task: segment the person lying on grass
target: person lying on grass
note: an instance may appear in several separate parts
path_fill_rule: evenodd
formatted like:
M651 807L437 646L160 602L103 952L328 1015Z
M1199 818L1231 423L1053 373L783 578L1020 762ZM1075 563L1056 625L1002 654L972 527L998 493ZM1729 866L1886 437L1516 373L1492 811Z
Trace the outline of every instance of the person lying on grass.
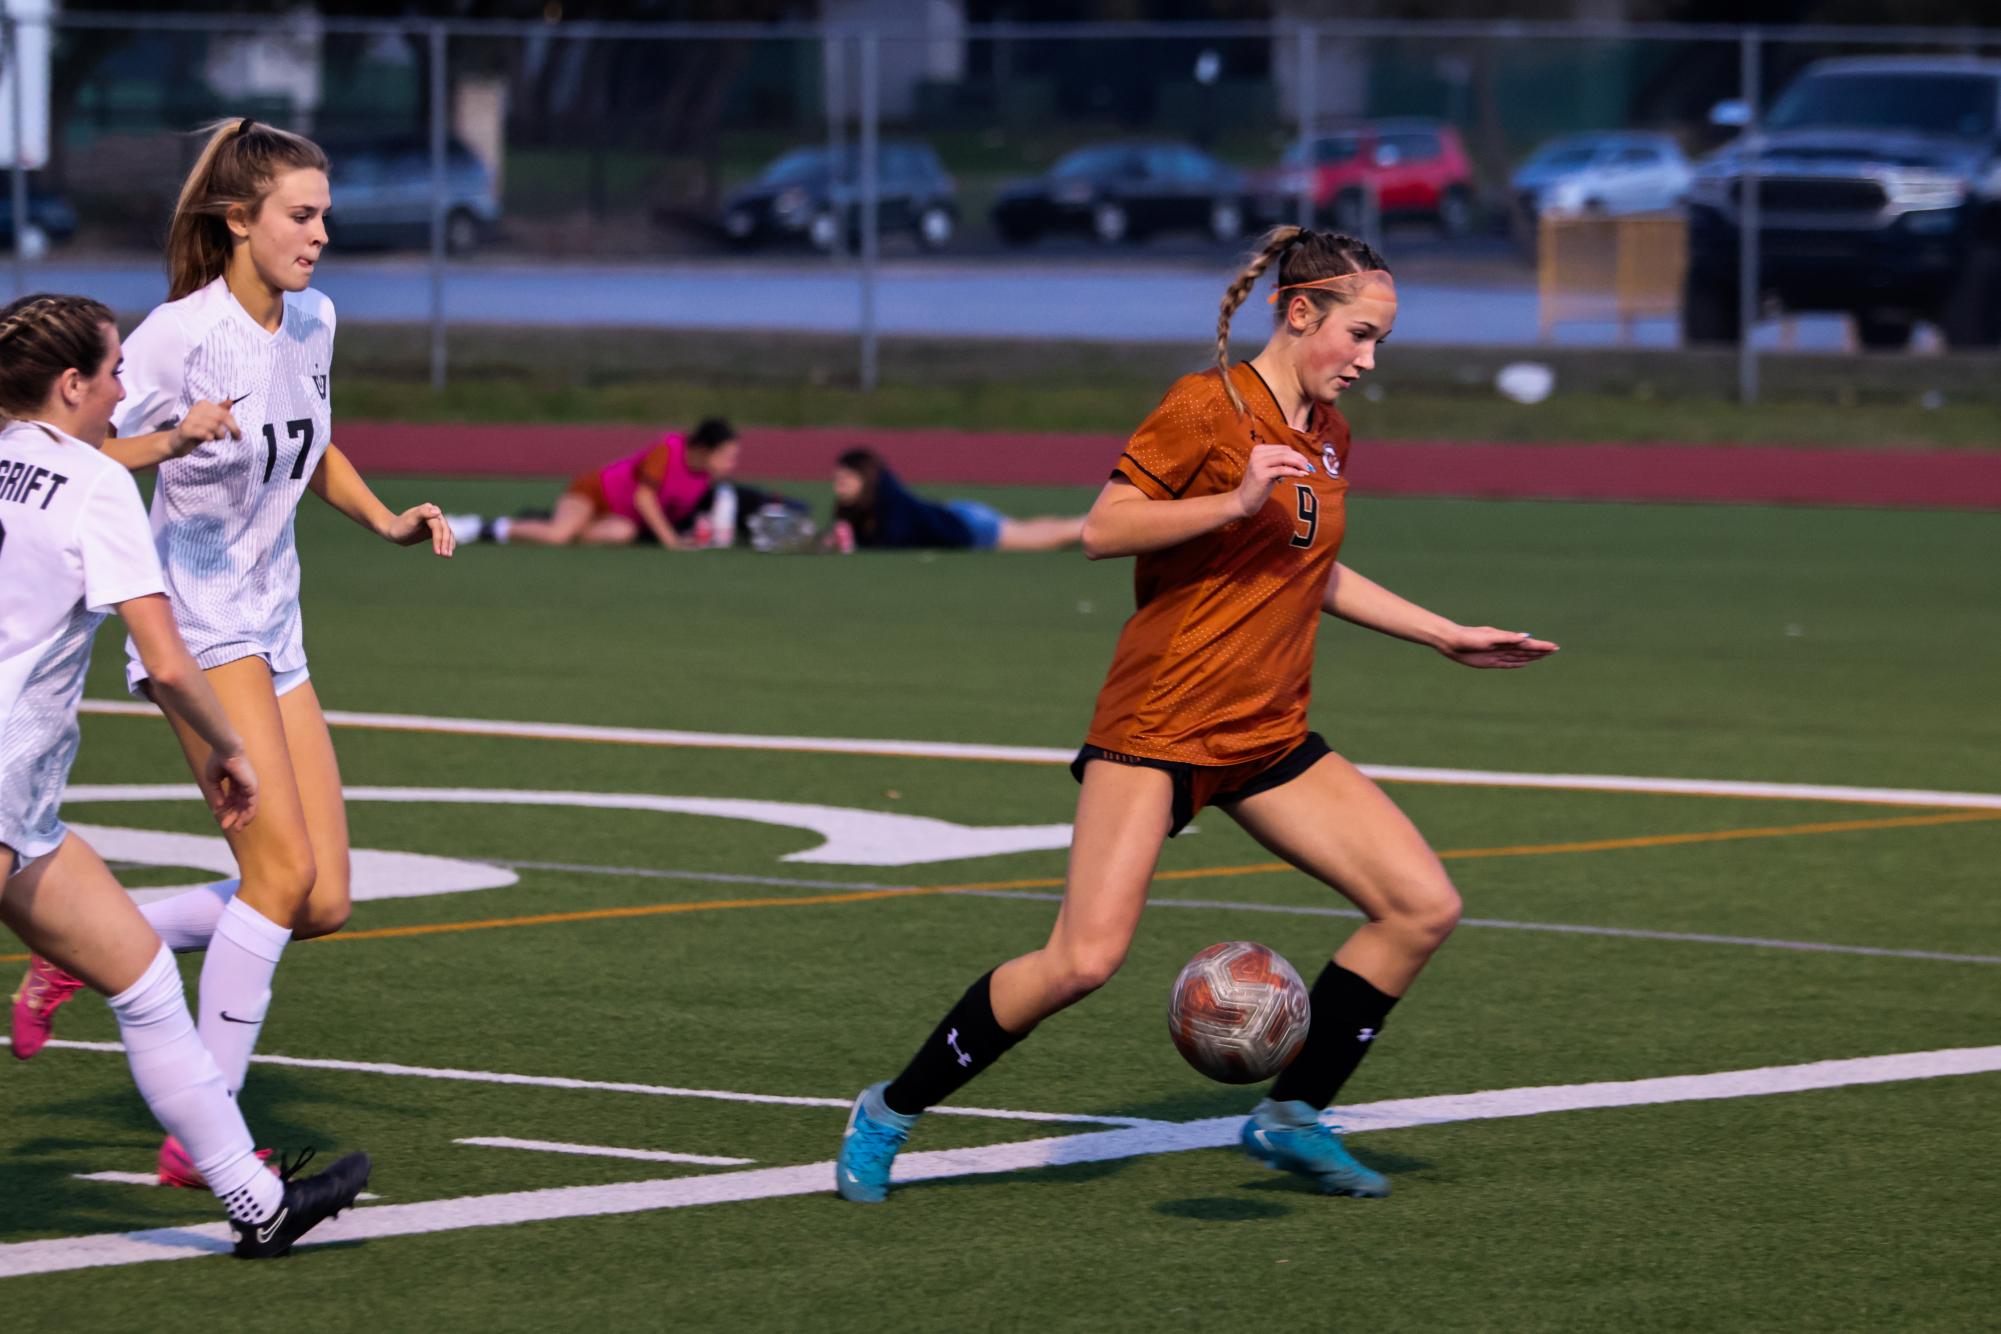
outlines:
M836 548L935 548L1042 552L1076 546L1081 540L1084 516L1015 519L979 501L962 499L937 502L913 494L874 451L858 446L839 455L832 478L836 503L830 541Z
M741 444L733 427L723 418L711 416L685 435L670 431L648 448L573 477L551 511L485 519L472 513L450 517L459 540L560 546L575 544L602 546L653 544L669 550L733 545L742 519L768 504L803 509L802 504L732 482L741 458Z

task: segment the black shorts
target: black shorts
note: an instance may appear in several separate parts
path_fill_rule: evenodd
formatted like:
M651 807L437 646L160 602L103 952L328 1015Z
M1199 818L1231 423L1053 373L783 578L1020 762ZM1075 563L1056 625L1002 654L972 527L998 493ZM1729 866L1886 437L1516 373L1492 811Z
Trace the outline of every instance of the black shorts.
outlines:
M1301 775L1332 750L1318 732L1308 732L1302 741L1278 755L1234 765L1204 765L1139 756L1109 750L1086 743L1069 765L1073 777L1081 784L1087 763L1094 759L1161 770L1170 776L1173 791L1172 824L1167 837L1177 836L1203 808L1212 805L1225 808L1248 797L1277 788Z

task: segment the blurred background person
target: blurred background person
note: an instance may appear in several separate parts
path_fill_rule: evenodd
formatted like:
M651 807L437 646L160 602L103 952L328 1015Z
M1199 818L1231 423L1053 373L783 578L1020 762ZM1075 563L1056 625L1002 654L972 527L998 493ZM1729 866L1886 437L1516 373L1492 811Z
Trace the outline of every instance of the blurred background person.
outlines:
M556 546L576 544L608 546L652 543L668 549L734 544L740 519L771 503L804 509L801 504L733 482L741 457L741 443L733 426L722 417L709 417L685 434L670 431L648 448L573 477L552 511L490 518L469 514L452 516L451 522L460 539Z
M1084 516L1012 518L981 502L970 500L931 501L912 493L874 451L859 446L840 455L832 475L836 506L830 539L838 548L933 548L1026 551L1058 550L1080 544Z

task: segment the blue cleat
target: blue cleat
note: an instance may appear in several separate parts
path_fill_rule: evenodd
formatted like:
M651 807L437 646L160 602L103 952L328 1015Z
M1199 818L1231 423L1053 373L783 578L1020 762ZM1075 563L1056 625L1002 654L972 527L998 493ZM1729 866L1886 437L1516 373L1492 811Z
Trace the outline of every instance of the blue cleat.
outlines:
M1274 1102L1268 1098L1260 1102L1241 1130L1240 1142L1248 1156L1271 1167L1313 1178L1323 1193L1365 1198L1383 1198L1390 1194L1389 1179L1360 1163L1345 1148L1337 1126L1323 1125L1312 1105L1301 1101Z
M906 1142L918 1116L895 1113L883 1102L882 1093L887 1086L886 1081L866 1088L855 1100L835 1166L836 1191L844 1199L859 1203L880 1203L886 1198L894 1157Z

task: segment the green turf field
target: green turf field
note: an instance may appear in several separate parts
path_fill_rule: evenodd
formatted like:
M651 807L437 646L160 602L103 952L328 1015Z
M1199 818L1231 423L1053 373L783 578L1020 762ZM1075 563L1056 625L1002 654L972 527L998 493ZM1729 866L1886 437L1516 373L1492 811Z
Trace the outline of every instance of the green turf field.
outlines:
M1356 1134L1355 1152L1395 1175L1390 1201L1324 1200L1224 1149L1159 1152L1176 1124L1241 1113L1250 1099L1183 1066L1162 1023L1168 984L1189 953L1220 938L1262 939L1310 974L1350 927L1329 891L1285 871L1217 812L1166 849L1156 901L1125 971L954 1101L1000 1114L932 1116L910 1149L979 1151L874 1210L835 1201L828 1162L855 1089L892 1072L967 981L1047 930L1059 848L888 866L786 860L819 842L802 827L657 810L482 803L496 789L796 803L994 828L1068 821L1075 787L1056 764L629 744L341 727L335 734L351 789L467 788L465 800L352 800L355 847L507 866L514 885L359 904L347 935L288 953L261 1051L319 1064L254 1066L243 1104L263 1143L374 1153L376 1209L408 1207L412 1231L302 1251L278 1271L204 1258L14 1277L0 1288L23 1328L206 1330L282 1320L335 1329L1163 1329L1257 1319L1314 1328L1967 1329L1991 1324L2000 1074L1966 1074L1727 1098L1668 1090L1631 1106L1461 1119ZM2001 596L1991 515L1365 500L1352 507L1347 561L1441 611L1559 638L1566 652L1526 673L1475 673L1339 624L1324 630L1314 724L1358 762L1505 771L2001 792ZM1448 856L1469 916L1345 1095L1355 1104L1988 1047L2001 1040L2001 818L1836 801L1394 783L1389 789ZM821 558L472 547L451 563L381 546L310 500L302 524L313 675L328 708L426 717L1035 747L1074 745L1129 601L1130 566L1065 556L887 555ZM158 1137L114 1053L54 1047L26 1066L0 1062L0 1273L26 1243L211 1222L209 1199L76 1175L148 1169ZM91 715L75 782L142 785L185 778L163 723ZM390 500L491 508L547 501L541 483L390 483ZM202 834L191 802L73 803L75 822ZM487 1136L750 1160L711 1166L458 1144ZM114 1035L103 1004L86 996L61 1015L60 1038L103 1043ZM1082 493L966 489L1016 512L1082 505ZM105 637L89 694L118 699L118 641ZM1058 1163L1089 1135L1123 1137L1103 1160ZM202 872L134 868L133 883L187 883ZM571 1085L497 1083L465 1072L557 1078Z

